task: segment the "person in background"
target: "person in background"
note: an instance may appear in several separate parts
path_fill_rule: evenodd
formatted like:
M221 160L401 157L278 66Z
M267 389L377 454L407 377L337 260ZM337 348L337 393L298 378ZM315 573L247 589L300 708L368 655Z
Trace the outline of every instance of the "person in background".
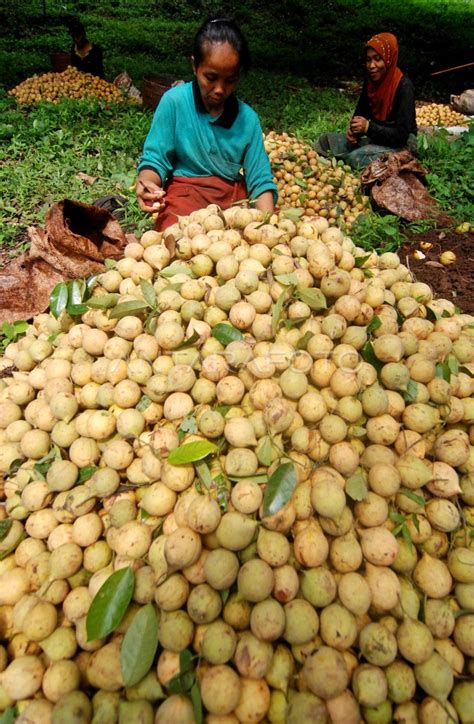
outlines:
M86 36L85 28L81 22L76 19L72 19L68 24L68 29L73 41L73 45L71 51L71 65L79 70L99 77L104 78L103 56L100 46L91 43Z
M338 133L324 133L315 143L314 148L320 155L333 156L349 164L353 169L363 168L384 153L408 148L413 154L416 150L416 136L417 132L415 108L414 88L412 83L397 66L398 56L398 40L392 33L380 33L372 37L366 44L366 57L365 62L367 74L358 103L346 134Z
M178 217L213 203L224 209L247 198L263 211L273 211L277 195L268 157L264 149L262 131L258 117L254 110L234 94L243 72L248 70L250 60L248 48L244 37L234 21L224 18L215 18L204 23L195 37L192 62L195 77L193 81L179 84L167 91L161 99L155 113L138 168L137 195L140 208L145 212L158 214L155 224L156 230L162 230L176 222Z

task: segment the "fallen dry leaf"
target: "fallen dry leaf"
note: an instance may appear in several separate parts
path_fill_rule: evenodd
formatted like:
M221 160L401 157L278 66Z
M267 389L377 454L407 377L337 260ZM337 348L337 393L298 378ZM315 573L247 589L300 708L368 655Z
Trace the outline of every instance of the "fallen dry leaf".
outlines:
M76 173L76 177L83 181L88 185L92 185L96 182L98 177L94 177L89 175L82 172Z
M428 261L424 264L431 266L440 268L444 268L444 267L441 263L434 261Z

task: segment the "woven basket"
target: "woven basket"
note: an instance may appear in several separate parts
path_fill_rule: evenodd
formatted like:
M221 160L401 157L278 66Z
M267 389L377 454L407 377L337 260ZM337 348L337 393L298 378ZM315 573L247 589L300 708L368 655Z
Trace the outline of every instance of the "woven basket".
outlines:
M171 86L175 79L173 76L165 75L143 77L142 90L143 105L152 110L156 108L162 96Z

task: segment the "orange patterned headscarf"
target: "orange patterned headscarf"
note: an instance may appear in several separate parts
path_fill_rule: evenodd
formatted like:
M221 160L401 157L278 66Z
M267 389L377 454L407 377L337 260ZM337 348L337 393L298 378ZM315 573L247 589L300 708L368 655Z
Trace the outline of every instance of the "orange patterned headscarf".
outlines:
M375 35L366 43L366 47L373 48L381 57L385 64L387 71L381 80L377 82L369 80L367 88L369 103L374 118L381 121L385 121L391 110L393 105L394 96L401 78L403 74L397 66L398 56L398 42L396 36L390 33L380 33Z

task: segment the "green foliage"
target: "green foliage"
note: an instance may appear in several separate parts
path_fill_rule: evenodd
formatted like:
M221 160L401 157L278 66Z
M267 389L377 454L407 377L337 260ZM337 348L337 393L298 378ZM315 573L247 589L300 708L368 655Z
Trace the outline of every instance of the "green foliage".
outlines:
M21 241L27 242L26 227L32 224L42 224L47 210L53 203L68 198L90 203L95 199L110 193L126 197L124 226L139 232L151 227L151 219L139 211L132 185L134 181L136 165L152 116L135 105L123 104L112 106L93 100L81 101L63 100L60 104L42 103L32 108L18 107L13 100L0 96L0 111L3 119L0 128L0 223L0 244L18 246ZM87 183L78 173L86 174L94 183Z
M441 130L431 135L424 135L419 138L418 145L418 155L422 164L431 171L426 176L429 191L452 218L456 222L474 219L474 166L473 162L474 152L474 124L471 124L468 132L463 133L454 141L450 140L446 131Z
M374 212L369 209L366 213L361 214L357 219L354 225L351 233L351 237L356 245L367 250L376 250L381 252L396 251L400 245L404 242L405 238L401 230L401 223L399 218L393 215L381 215Z

